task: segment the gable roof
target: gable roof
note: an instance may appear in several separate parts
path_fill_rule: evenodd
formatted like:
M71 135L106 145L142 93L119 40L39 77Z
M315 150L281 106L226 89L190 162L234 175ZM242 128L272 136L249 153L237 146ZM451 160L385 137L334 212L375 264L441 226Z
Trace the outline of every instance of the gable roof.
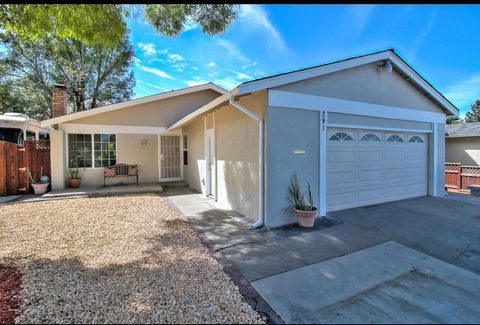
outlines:
M218 86L211 82L203 84L169 91L148 96L132 99L122 102L101 107L91 109L45 120L41 122L41 127L50 126L56 124L87 117L129 107L174 97L198 92L210 89L217 92L221 95L228 93L228 91Z
M480 122L477 122L473 123L466 123L450 124L446 125L445 129L446 133L446 137L450 138L455 137L461 137L480 136Z
M406 80L410 81L416 85L416 87L429 97L446 111L448 115L458 116L459 110L427 81L402 59L391 49L387 50L381 51L333 62L284 73L244 82L231 91L236 95L241 95L265 89L279 86L339 71L374 62L389 60L396 69L399 72L404 76Z

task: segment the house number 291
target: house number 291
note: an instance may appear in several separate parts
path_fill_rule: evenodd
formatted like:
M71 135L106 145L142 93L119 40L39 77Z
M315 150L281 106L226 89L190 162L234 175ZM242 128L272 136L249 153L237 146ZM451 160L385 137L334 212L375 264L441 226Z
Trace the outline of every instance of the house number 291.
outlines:
M322 131L325 131L326 121L326 111L321 111L321 125Z

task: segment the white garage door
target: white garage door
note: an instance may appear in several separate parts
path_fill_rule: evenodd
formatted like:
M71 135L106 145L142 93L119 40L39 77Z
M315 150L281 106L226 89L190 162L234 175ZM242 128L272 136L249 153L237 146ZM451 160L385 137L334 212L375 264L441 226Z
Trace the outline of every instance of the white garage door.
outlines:
M327 134L327 211L331 211L427 195L427 183L428 139L426 134L418 133L394 132L329 128Z

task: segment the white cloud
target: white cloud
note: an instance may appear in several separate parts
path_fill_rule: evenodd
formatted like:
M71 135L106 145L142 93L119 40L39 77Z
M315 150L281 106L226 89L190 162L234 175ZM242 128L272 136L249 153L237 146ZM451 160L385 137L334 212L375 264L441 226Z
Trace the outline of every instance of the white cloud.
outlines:
M204 65L207 67L215 67L216 65L216 63L214 62L210 62Z
M151 67L144 66L140 64L137 64L138 68L146 72L148 72L156 75L163 78L174 79L172 76L165 72L159 69Z
M170 90L167 88L162 87L154 84L148 83L144 83L148 86L159 90L166 91Z
M239 84L241 83L241 82L231 77L227 77L222 79L217 79L213 82L216 84L228 90L230 90L234 88Z
M453 104L460 108L468 109L470 105L474 103L475 100L480 99L480 73L477 73L466 79L451 85L447 87L443 93Z
M351 7L353 11L352 12L352 18L351 20L352 28L350 28L354 35L358 35L362 33L368 24L371 16L376 5L357 5Z
M235 74L238 79L243 80L248 79L252 79L252 77L244 73L235 71L236 70L229 69L227 70Z
M192 67L193 68L191 69L196 71L200 68L196 67Z
M152 43L144 43L140 42L136 45L143 51L144 55L151 56L157 54L157 50L155 49L155 45Z
M412 44L410 48L412 52L409 58L409 61L413 61L418 51L424 40L430 33L436 20L438 10L439 9L435 8L432 13L424 29L418 35L414 42Z
M200 80L188 80L184 82L186 83L185 84L190 87L193 86L204 84L209 82L208 81Z
M217 39L216 42L221 46L227 50L227 54L232 57L240 61L247 63L250 61L237 46L233 42L223 39Z
M259 63L255 62L251 62L253 63L247 64L242 66L241 68L244 70L251 67L255 66Z
M244 21L246 26L262 29L266 34L271 41L269 47L273 47L277 50L289 50L281 34L273 25L270 21L266 13L260 5L252 5L248 4L246 5L241 5L239 12L239 19Z
M169 54L168 56L170 60L175 61L181 61L185 59L182 55L178 54Z

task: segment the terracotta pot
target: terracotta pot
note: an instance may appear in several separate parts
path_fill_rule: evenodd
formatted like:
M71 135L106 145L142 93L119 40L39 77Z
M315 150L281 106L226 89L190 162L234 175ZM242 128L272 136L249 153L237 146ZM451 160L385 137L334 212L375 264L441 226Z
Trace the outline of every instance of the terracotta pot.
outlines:
M294 209L293 209L295 214L297 217L298 223L300 227L308 228L312 228L314 225L315 217L317 213L317 208L314 207L312 211L305 211Z
M45 194L49 185L49 183L38 183L34 184L31 184L33 188L34 192L34 194L38 195L41 194Z
M81 182L81 178L70 178L69 181L69 187L74 188L78 188L80 186Z

